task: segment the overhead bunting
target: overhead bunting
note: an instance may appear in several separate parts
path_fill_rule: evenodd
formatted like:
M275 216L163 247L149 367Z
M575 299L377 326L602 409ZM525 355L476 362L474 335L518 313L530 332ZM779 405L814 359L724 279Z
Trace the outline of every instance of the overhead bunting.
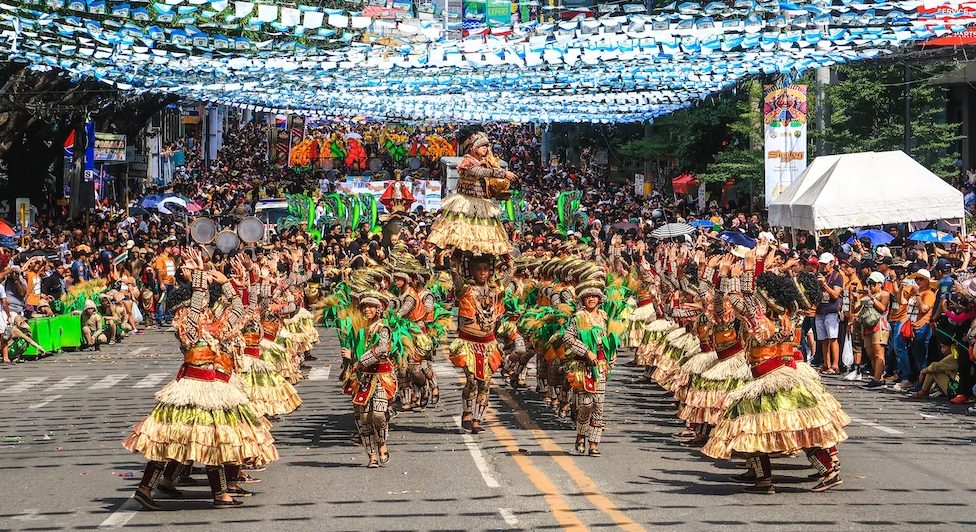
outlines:
M721 2L673 4L650 15L635 4L597 18L578 18L546 24L531 22L498 29L502 17L464 22L472 38L446 39L440 22L403 18L373 18L361 12L292 3L189 0L168 0L149 3L112 0L32 0L0 5L0 51L7 59L26 62L36 69L59 68L78 78L89 77L128 91L172 93L182 97L281 113L317 116L364 116L405 120L474 121L478 120L627 122L649 120L687 106L753 75L780 75L790 79L809 69L882 57L908 44L961 33L976 20L976 2L952 2L953 16L946 17L938 2L847 0L794 2L740 0Z

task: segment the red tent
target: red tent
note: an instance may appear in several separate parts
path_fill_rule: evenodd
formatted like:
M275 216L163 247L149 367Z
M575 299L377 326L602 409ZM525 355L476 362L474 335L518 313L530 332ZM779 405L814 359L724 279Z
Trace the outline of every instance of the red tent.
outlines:
M694 187L701 183L690 173L684 173L673 179L672 182L674 193L682 195L686 194Z

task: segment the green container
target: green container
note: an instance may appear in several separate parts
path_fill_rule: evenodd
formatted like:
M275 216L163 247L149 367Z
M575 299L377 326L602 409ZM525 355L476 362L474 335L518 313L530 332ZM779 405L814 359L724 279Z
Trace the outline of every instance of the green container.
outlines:
M63 315L52 318L52 331L58 338L60 348L81 348L83 336L82 334L81 319L79 315Z

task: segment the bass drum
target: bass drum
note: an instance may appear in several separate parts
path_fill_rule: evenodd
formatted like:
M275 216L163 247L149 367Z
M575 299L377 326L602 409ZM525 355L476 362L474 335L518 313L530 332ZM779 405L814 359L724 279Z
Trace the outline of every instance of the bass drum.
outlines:
M214 240L217 234L217 228L215 223L212 219L204 217L198 217L190 225L189 233L192 240L199 244L211 244Z
M252 244L261 241L264 237L265 228L264 223L258 218L253 216L249 216L242 219L237 228L237 233L241 241L248 244Z
M219 250L225 254L227 254L237 249L241 243L241 239L236 232L228 229L224 229L217 234L214 240L214 243L218 250Z

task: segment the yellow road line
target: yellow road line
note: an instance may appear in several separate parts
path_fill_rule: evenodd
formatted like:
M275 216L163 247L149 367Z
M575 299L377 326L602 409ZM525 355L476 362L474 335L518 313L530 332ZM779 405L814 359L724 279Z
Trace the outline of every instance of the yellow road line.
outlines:
M627 531L642 531L646 530L643 526L630 518L622 511L605 495L599 490L594 481L579 468L573 457L564 453L557 443L529 417L528 413L516 402L509 392L500 388L495 388L496 393L512 410L518 422L528 430L544 451L548 453L553 459L573 480L593 506L608 516L620 528ZM491 424L493 430L498 423Z
M493 412L489 410L486 421L496 440L504 446L516 464L542 495L552 510L557 523L567 530L582 531L589 530L569 505L565 498L561 495L554 482L550 479L537 467L529 457L522 454L519 449L519 445L508 429L501 424ZM463 385L465 380L463 376L459 376L458 381Z

